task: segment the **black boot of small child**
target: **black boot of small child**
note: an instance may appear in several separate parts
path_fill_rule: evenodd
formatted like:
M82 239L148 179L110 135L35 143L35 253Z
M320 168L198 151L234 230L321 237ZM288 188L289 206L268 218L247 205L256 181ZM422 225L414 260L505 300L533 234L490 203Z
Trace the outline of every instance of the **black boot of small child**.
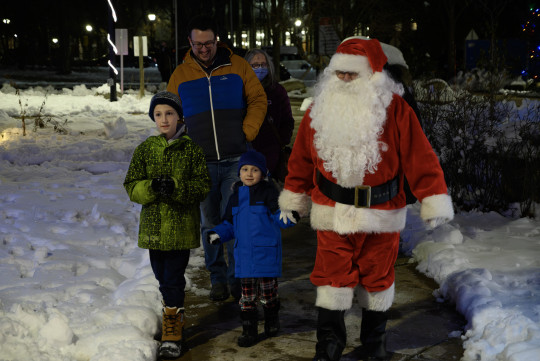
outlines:
M239 347L249 347L255 345L258 341L258 320L257 309L252 311L241 311L241 315L243 331L237 342Z
M266 337L273 337L277 335L280 329L279 312L280 307L280 303L278 303L272 307L264 307L264 316L265 320L264 329Z

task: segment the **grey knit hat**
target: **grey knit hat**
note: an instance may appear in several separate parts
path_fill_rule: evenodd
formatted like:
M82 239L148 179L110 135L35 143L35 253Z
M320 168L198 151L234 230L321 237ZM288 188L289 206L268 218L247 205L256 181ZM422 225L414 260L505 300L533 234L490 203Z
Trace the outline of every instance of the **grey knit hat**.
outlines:
M166 91L162 91L157 93L152 97L149 110L149 115L151 119L155 122L154 115L154 110L155 106L161 104L165 104L170 106L174 108L177 112L181 120L183 115L183 112L181 102L178 96L170 92Z

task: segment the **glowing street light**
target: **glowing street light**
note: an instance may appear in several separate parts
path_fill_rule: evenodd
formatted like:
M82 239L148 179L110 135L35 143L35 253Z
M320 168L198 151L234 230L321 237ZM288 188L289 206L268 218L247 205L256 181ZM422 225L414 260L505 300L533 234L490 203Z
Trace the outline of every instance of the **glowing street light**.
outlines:
M299 19L297 19L294 24L295 24L296 27L300 27L302 25L302 21Z
M59 42L58 38L52 38L52 42L55 44L57 44Z
M148 19L151 21L155 21L156 19L156 15L154 14L148 14Z
M4 24L9 24L10 23L10 19L5 18L2 20Z
M94 28L90 25L86 25L85 29L86 29L87 32L91 32L93 29Z

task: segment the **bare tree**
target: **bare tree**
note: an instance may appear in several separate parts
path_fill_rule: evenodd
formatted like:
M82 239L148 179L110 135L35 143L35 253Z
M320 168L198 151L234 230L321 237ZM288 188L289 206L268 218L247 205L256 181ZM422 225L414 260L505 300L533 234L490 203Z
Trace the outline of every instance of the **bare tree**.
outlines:
M286 0L272 0L268 1L260 0L256 2L255 8L260 12L262 18L266 20L264 27L268 30L272 44L272 54L274 66L276 70L276 76L279 81L280 72L278 71L280 67L281 41L282 32L283 34L287 27L289 20L287 15L285 12L285 6Z
M448 34L447 51L447 60L448 70L450 74L455 74L456 70L456 25L459 19L465 12L471 0L442 0L443 9L445 10L446 19L448 27L447 36Z
M360 0L356 1L342 0L326 1L328 0L313 0L311 3L313 13L322 14L331 17L331 22L339 38L343 39L354 34L358 26L366 26L371 18L379 0ZM342 21L337 20L341 17Z
M484 23L490 38L491 47L490 48L490 64L496 64L495 57L497 53L496 32L500 19L500 18L507 6L511 3L510 0L478 0L477 2L483 15Z

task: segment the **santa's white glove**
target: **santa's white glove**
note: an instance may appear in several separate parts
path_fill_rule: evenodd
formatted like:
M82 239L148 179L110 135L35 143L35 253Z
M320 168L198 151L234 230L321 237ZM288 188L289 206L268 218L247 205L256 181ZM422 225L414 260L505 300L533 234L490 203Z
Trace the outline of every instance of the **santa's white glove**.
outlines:
M436 217L434 218L433 218L426 220L426 222L429 228L434 229L441 225L446 223L449 221L448 218L442 217Z
M207 241L209 244L216 245L220 243L220 237L217 233L213 232L209 232L207 236Z
M288 224L288 220L289 221L295 224L300 220L300 217L297 211L289 210L281 210L280 216L279 218L284 224Z

